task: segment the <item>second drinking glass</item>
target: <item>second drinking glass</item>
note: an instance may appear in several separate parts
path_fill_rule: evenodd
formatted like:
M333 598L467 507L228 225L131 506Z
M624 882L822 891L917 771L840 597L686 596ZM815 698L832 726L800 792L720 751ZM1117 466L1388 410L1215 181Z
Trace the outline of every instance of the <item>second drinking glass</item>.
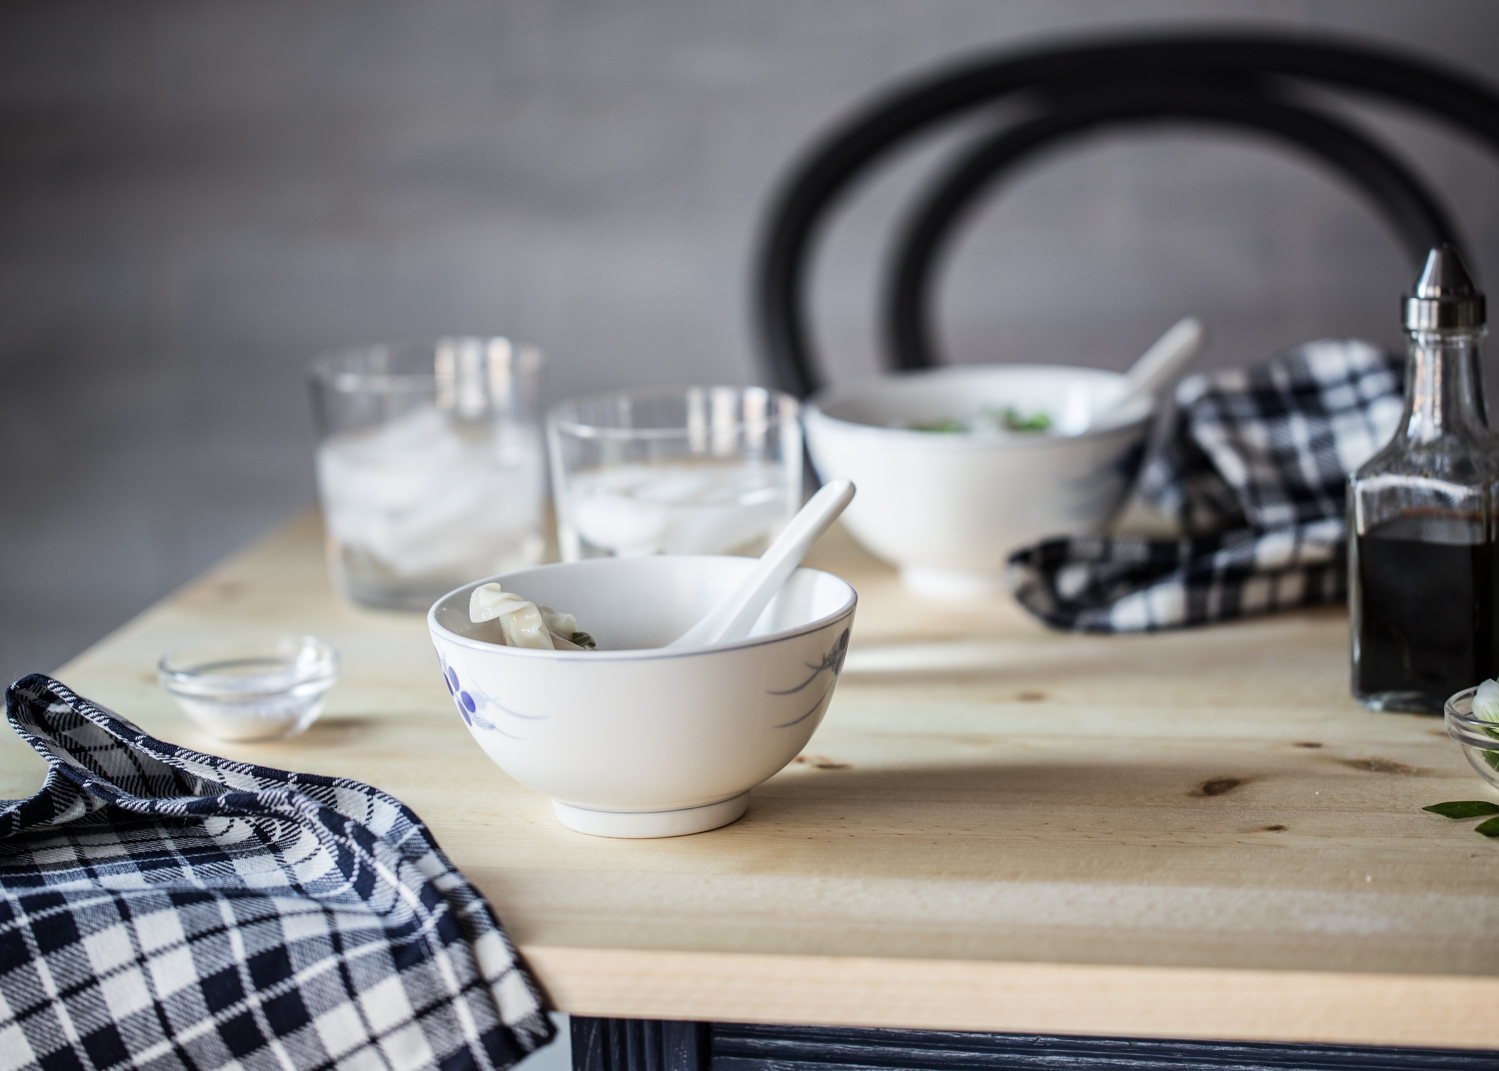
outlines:
M562 402L548 415L548 431L561 556L564 560L659 553L698 554L759 554L802 503L802 443L797 401L789 395L756 387L709 386L660 388L595 395Z

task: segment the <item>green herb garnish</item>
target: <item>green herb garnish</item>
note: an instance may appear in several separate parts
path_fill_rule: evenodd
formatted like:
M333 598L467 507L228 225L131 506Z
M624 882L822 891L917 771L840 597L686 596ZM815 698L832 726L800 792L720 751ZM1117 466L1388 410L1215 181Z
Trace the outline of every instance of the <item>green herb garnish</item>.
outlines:
M591 650L597 650L596 642L588 633L581 631L575 631L568 637L570 641L578 646ZM1496 813L1499 813L1499 808L1495 808Z
M986 406L974 420L972 428L956 417L946 417L934 420L909 422L906 426L909 430L939 433L981 432L998 429L1011 432L1034 433L1046 432L1052 427L1052 420L1049 414L1039 411L1027 416L1013 406L1001 410Z
M947 417L939 420L923 422L912 422L907 425L908 429L917 431L943 433L960 433L966 430L962 422L952 417Z
M1499 818L1491 818L1475 826L1475 832L1479 833L1487 837L1492 837L1499 836Z
M1005 408L1001 417L1001 425L1005 430L1021 432L1043 432L1050 429L1052 422L1050 416L1044 412L1038 412L1024 418L1014 406Z
M1424 807L1421 809L1452 819L1467 819L1489 815L1499 815L1499 806L1489 801L1452 801ZM1495 831L1499 831L1498 825Z

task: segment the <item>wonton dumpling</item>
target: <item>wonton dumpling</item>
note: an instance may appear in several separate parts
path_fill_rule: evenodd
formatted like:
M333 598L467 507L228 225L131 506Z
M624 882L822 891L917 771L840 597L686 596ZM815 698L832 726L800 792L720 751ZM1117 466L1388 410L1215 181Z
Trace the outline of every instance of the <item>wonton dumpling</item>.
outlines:
M506 604L525 600L516 594L503 591L500 585L495 583L489 583L480 586L471 593L469 615L472 622L479 623L495 619L505 613Z
M489 583L475 589L470 598L470 620L476 623L498 619L505 644L517 647L552 650L557 648L539 608L533 603L513 593L503 591L499 584Z
M576 619L573 614L560 612L543 605L538 606L548 629L556 635L565 637L570 636L579 631Z

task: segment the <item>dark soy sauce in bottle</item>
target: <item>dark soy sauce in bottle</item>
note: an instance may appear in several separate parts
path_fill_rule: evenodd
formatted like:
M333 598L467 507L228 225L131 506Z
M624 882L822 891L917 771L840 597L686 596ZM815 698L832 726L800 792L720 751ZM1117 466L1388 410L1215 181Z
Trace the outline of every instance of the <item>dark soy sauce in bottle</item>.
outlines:
M1349 591L1352 632L1352 689L1355 698L1370 709L1440 713L1448 696L1499 673L1499 544L1496 540L1496 492L1499 488L1499 441L1488 427L1479 373L1485 306L1453 249L1433 249L1414 293L1405 301L1405 325L1409 338L1404 414L1391 442L1349 478Z
M1430 538L1434 524L1410 524L1405 519L1388 522L1358 537L1354 553L1362 602L1359 626L1356 694L1391 698L1402 696L1429 709L1457 691L1499 673L1499 633L1496 629L1496 544L1491 542L1439 542Z

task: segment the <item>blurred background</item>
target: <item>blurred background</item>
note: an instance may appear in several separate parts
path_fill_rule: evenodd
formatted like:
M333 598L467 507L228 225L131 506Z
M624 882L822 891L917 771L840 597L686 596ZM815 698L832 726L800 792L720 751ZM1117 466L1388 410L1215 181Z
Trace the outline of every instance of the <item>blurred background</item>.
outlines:
M343 344L446 333L505 333L548 352L545 400L626 384L759 381L747 309L755 227L778 176L820 130L889 82L974 50L1156 28L1278 28L1399 46L1499 84L1499 7L1481 0L1006 2L987 0L222 0L12 1L0 6L0 542L0 673L49 670L221 557L313 502L313 444L303 372L310 355ZM1184 128L1105 135L1034 162L987 202L949 258L941 293L945 342L955 361L1058 361L1122 369L1178 316L1200 315L1214 336L1202 367L1244 363L1310 338L1351 334L1398 346L1396 299L1412 276L1394 236L1355 195L1285 149L1222 131ZM834 383L875 370L877 268L893 210L934 161L933 143L859 190L823 243L814 290L819 336ZM1411 160L1454 209L1482 282L1499 272L1499 163L1464 137L1396 110L1342 104Z

